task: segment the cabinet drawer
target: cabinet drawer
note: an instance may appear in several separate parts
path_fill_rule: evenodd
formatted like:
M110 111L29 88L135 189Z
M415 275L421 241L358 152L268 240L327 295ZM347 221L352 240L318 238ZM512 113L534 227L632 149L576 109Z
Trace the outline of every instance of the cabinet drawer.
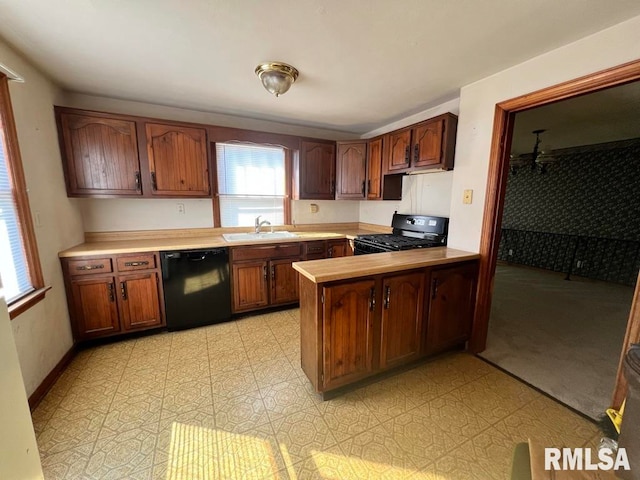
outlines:
M305 242L305 259L320 259L326 257L326 252L327 246L325 241L313 241L309 242Z
M116 261L118 272L128 271L150 269L156 268L156 256L152 253L147 254L138 254L130 256L125 256L117 257Z
M108 258L100 258L77 260L68 260L69 274L73 276L79 275L96 274L110 273L113 271L111 259L107 257Z
M231 249L231 257L232 261L236 261L262 259L269 259L300 256L301 250L301 243L282 243L284 244L270 245L260 247L240 248L235 248Z

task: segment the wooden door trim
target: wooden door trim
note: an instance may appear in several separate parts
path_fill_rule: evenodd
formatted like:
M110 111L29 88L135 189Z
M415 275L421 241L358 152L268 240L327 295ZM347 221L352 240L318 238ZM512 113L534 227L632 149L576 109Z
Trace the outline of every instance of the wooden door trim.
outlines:
M494 123L489 163L486 195L481 234L480 252L481 258L478 285L477 305L474 317L472 334L469 344L469 349L477 354L486 348L486 343L494 279L508 172L509 154L513 124L515 113L525 110L619 85L640 80L640 59L630 62L581 77L498 103L495 108ZM612 403L615 407L619 406L626 393L626 383L621 371L622 361L629 344L640 341L640 283L637 283L632 309L621 354Z

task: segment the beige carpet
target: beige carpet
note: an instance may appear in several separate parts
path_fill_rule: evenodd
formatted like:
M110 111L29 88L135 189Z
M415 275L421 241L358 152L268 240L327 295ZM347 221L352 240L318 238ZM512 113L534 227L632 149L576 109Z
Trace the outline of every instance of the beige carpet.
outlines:
M576 277L570 281L564 281L564 274L514 266L499 265L496 274L487 346L481 356L495 364L588 416L597 419L609 406L620 353L633 295L634 288Z

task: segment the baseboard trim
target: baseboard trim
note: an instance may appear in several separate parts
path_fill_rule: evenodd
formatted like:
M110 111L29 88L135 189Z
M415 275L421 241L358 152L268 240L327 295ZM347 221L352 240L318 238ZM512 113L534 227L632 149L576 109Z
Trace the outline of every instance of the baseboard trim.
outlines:
M49 391L65 369L71 362L77 353L77 349L75 343L63 356L60 360L31 395L29 396L28 401L31 412L39 405Z

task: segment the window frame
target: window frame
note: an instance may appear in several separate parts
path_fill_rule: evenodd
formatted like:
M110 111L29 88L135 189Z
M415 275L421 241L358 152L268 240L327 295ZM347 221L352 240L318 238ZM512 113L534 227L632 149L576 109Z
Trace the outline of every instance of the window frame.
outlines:
M213 214L214 218L214 228L221 228L220 196L218 182L216 143L236 143L240 145L275 147L282 148L284 152L285 186L285 191L283 199L283 204L284 226L291 226L291 201L292 179L292 164L293 152L288 146L277 144L261 143L246 141L221 140L217 142L213 141L210 144L210 151L212 167ZM248 227L228 227L231 228L250 228Z
M0 72L0 120L3 124L6 160L15 197L17 215L19 220L22 245L24 249L30 281L34 289L13 300L8 306L10 319L13 319L43 299L46 292L52 287L45 287L38 250L32 216L28 197L25 176L19 146L17 133L9 89L9 78L4 74Z

